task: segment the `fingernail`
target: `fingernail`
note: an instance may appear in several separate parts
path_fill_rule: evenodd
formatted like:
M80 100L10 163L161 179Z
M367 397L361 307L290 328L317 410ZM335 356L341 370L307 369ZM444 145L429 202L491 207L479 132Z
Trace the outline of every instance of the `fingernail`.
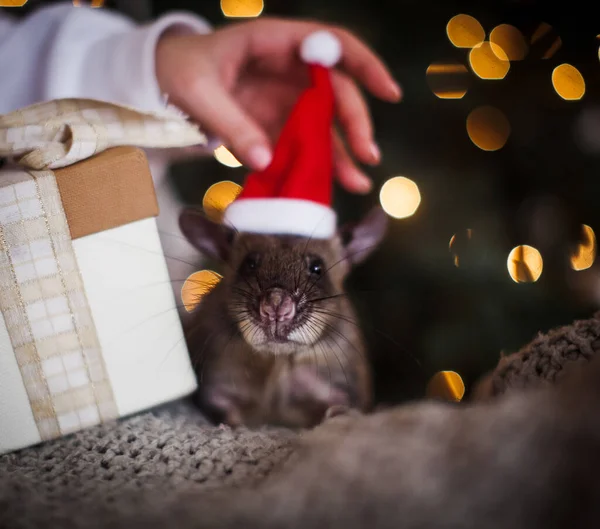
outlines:
M255 170L263 170L270 164L272 159L272 155L269 149L263 146L259 145L260 146L255 146L250 149L248 155L249 162L253 166Z
M371 189L372 187L372 183L370 179L365 176L361 173L359 173L358 176L359 177L357 181L357 189L359 193L364 193L364 194L368 193Z
M393 82L392 85L392 89L394 93L394 96L397 101L400 100L400 99L402 95L402 90L400 86L397 82Z
M372 159L373 163L377 163L381 160L381 155L380 150L376 143L373 141L370 146L370 152Z

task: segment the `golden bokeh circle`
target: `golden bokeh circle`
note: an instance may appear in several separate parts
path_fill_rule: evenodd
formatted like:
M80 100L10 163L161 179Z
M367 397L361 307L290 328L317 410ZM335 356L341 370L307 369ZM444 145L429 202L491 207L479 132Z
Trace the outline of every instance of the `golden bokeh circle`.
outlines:
M441 99L462 99L467 92L469 79L467 67L462 64L454 62L434 62L427 68L426 77L429 87L436 96Z
M264 8L264 4L263 0L221 0L221 9L225 17L246 18L256 17L261 14Z
M509 71L510 67L510 62L507 55L501 47L494 43L486 41L472 49L469 53L469 63L474 73L483 80L500 80L505 78Z
M489 38L490 43L496 46L490 46L495 55L498 50L502 50L502 54L498 58L502 60L516 61L523 60L527 54L528 50L528 45L522 33L514 26L507 24L501 24L493 29Z
M482 43L485 38L485 31L479 22L472 16L464 14L458 14L450 19L446 28L447 35L451 43L458 48L472 48Z
M242 165L230 151L223 145L214 150L214 157L222 164L234 168L239 167Z
M496 151L503 147L506 143L510 135L511 130L509 121L500 110L491 106L481 106L471 111L467 118L466 125L468 134L471 140L476 146L485 151Z
M390 216L398 219L410 217L415 213L421 202L421 197L418 185L407 177L394 177L386 181L381 188L380 193L380 203L385 212Z
M579 100L585 95L585 81L579 70L570 64L565 63L556 67L552 73L552 83L555 90L560 97L566 100Z
M238 196L242 189L240 185L230 181L222 181L216 183L209 187L203 198L202 204L204 212L209 219L215 222L221 222L225 210Z
M427 385L426 392L427 397L441 399L453 402L457 402L461 401L465 393L465 385L459 374L453 371L439 371L432 376Z
M534 247L527 245L521 245L512 249L507 260L507 266L510 277L514 281L518 283L536 282L541 276L543 269L543 260L539 251Z
M597 243L594 231L589 225L582 225L582 242L578 244L574 252L571 254L570 259L571 266L573 270L580 271L585 270L591 267L595 260L597 252Z
M182 286L181 293L182 302L187 312L193 311L199 304L204 296L214 288L219 283L222 278L220 274L210 270L203 270L192 273L186 280Z

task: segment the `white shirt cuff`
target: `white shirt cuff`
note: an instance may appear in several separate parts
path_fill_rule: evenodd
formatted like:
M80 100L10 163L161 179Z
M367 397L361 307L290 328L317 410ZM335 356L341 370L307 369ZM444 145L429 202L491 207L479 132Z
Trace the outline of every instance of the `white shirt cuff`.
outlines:
M106 36L92 44L82 69L82 96L96 92L100 92L97 98L106 100L110 98L113 102L128 105L145 111L160 111L166 107L166 98L160 91L156 73L155 62L156 48L159 38L167 31L174 30L193 33L206 34L212 30L209 24L201 19L185 13L172 13L158 19L153 23Z

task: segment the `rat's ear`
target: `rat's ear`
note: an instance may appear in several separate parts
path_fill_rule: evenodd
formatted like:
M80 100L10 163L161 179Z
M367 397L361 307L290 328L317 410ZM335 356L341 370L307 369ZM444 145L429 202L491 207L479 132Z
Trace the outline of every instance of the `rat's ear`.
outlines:
M185 208L181 214L179 220L180 229L188 241L204 255L224 261L228 259L231 247L235 233L231 228L214 222L207 218L205 214L200 210L189 208Z
M353 266L362 262L377 248L383 239L387 230L388 222L388 216L381 207L376 206L358 223L342 227L340 231L340 235L349 264Z

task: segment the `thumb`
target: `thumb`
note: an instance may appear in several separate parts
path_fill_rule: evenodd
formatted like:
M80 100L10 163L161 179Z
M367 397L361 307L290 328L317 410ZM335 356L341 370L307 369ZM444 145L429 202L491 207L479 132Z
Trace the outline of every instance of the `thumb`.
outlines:
M264 130L238 105L227 91L215 81L202 83L201 93L191 95L186 102L190 114L199 124L202 129L220 138L223 142L242 163L254 170L262 170L270 164L272 156L270 142Z

